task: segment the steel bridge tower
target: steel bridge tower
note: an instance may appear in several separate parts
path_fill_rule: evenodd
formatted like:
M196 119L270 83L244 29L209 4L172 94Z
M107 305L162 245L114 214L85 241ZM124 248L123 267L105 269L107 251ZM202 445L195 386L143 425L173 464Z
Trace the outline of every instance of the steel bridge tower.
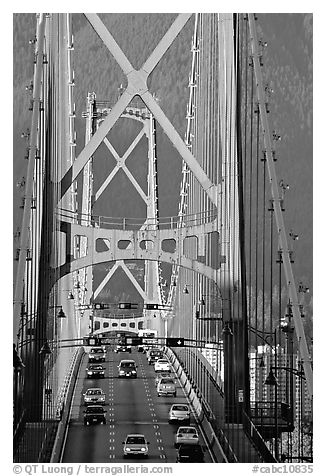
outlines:
M94 205L121 169L123 171L145 204L146 208L146 218L143 224L139 225L141 231L150 228L155 230L159 224L158 207L157 158L155 120L153 116L144 105L141 105L139 101L133 101L120 117L135 121L141 124L141 129L121 158L107 137L103 142L116 161L116 165L97 190L95 191L93 186L92 157L84 168L83 177L82 214L85 226L101 226L100 220L94 220ZM145 261L144 280L144 290L140 285L128 267L124 260L118 260L100 282L92 294L93 283L91 267L81 270L83 278L78 278L83 282L82 286L88 290L88 295L81 305L89 303L93 297L94 301L113 277L117 269L121 268L135 287L145 304L157 303L162 305L159 262ZM90 93L87 98L87 110L83 115L86 119L86 143L90 141L91 137L95 134L106 116L110 113L111 109L108 101L97 101L95 93ZM148 145L147 195L143 190L132 173L126 165L126 161L131 155L144 136ZM155 313L144 308L142 317L132 317L135 327L126 327L125 330L138 331L141 327L154 329L158 330L159 335L163 335L164 330L161 322L159 310ZM102 333L106 330L113 330L112 324L105 319L98 318L97 322L101 325L96 331ZM86 240L82 238L84 253L87 245ZM127 218L125 218L122 227L126 226ZM103 328L105 320L107 327Z

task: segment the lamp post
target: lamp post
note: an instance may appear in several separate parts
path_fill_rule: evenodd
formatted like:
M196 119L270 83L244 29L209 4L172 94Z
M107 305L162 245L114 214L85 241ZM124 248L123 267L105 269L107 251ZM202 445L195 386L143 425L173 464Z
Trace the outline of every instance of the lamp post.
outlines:
M266 385L274 386L274 412L275 430L275 434L274 438L275 444L275 458L278 462L279 461L278 440L278 418L277 405L278 401L277 396L277 386L278 388L277 380L271 369L266 379L265 384ZM276 371L276 366L275 369Z
M221 317L200 317L200 311L198 311L198 315L196 312L196 319L200 320L201 321L221 321L224 319ZM205 307L206 305L205 297L213 296L215 295L209 294L202 294L202 296L198 303L201 306Z
M18 421L20 410L20 395L21 391L20 386L20 375L23 370L25 366L17 352L16 346L17 345L13 344L13 360L14 382L14 390L13 388L14 396L14 428L16 428Z
M67 295L67 299L70 300L74 300L75 297L71 289L61 289L60 292L65 292L69 293Z
M270 385L275 386L275 391L277 395L277 381L276 377L273 372L273 370L277 371L278 370L282 370L290 373L290 374L300 378L301 382L300 387L301 390L302 386L302 381L306 379L303 372L302 368L300 369L294 369L289 367L281 366L271 366L270 369L269 374L265 382L266 385ZM291 416L293 411L292 405L293 407L293 401L291 401Z
M278 422L277 405L278 401L277 386L277 379L272 372L271 370L265 382L266 385L274 386L274 416L275 434L274 438L275 446L275 460L279 461L278 436ZM274 349L274 360L275 364L274 366L276 372L277 368L277 355L276 336L277 328L270 332L266 331L262 331L249 326L248 328L250 332L254 333L256 335L261 339L268 345ZM265 336L273 336L274 346L269 342Z
M54 306L49 306L48 310L49 309L59 309L58 313L56 317L60 319L61 318L66 318L66 316L63 310L63 309L62 305L52 305Z

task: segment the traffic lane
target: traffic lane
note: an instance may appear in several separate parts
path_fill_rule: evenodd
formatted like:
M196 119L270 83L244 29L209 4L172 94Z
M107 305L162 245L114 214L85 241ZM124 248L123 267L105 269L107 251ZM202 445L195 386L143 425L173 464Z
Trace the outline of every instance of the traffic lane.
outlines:
M136 379L129 379L119 378L117 366L122 359L128 358L133 359L133 355L117 354L110 351L103 366L105 370L105 379L86 379L86 368L88 364L88 356L84 358L81 367L73 402L73 409L64 453L63 462L98 462L123 461L123 442L127 434L134 432L143 433L150 442L150 453L148 461L153 462L158 462L165 458L162 452L163 447L159 445L158 437L155 426L153 424L152 405L146 394L148 384L144 372ZM89 387L101 387L106 395L107 425L101 425L83 426L83 419L85 407L83 403L83 395ZM130 463L139 459L129 459ZM136 355L134 359L140 363Z
M115 437L114 412L115 408L114 379L117 378L117 362L116 354L109 350L106 355L106 361L102 363L105 370L105 379L90 379L86 377L86 369L89 365L88 358L88 354L85 355L81 365L74 397L73 402L73 410L70 420L68 434L63 458L63 462L83 462L87 463L96 462L107 462L114 458L115 448ZM97 425L84 426L83 420L85 408L83 396L87 389L94 387L98 387L102 388L106 396L106 402L104 406L106 412L106 425L95 424Z
M67 437L65 445L63 458L62 462L78 462L82 463L103 462L107 462L107 452L105 449L108 445L110 434L110 429L108 425L96 425L84 426L83 420L85 407L83 399L83 395L88 388L93 387L99 387L103 389L106 394L106 410L110 409L109 398L112 392L110 382L109 369L112 364L108 361L102 364L105 369L105 379L86 379L86 369L88 365L88 355L86 354L83 359L80 369L74 394L72 408Z
M175 379L177 393L176 397L170 396L157 396L156 386L155 382L156 374L153 365L149 365L146 360L145 366L147 378L153 395L153 401L158 421L164 423L160 425L161 434L168 462L176 462L177 451L174 447L175 440L175 436L179 426L183 426L182 422L168 425L164 424L169 418L169 411L172 405L176 403L184 403L189 406L191 414L190 425L196 427L199 435L199 442L205 449L207 445L205 442L191 405L186 396L178 378L174 371L172 369L171 376ZM209 451L205 451L204 462L213 462L211 457Z
M118 365L120 360L127 359L135 360L137 367L137 379L121 378L117 377L113 378L114 385L115 405L115 432L116 450L112 458L119 462L124 461L123 450L123 442L128 434L133 433L140 433L144 435L149 444L149 456L144 460L150 462L157 462L165 460L164 448L161 444L155 423L155 416L152 399L148 389L147 377L144 368L142 359L138 352L126 355L118 353L114 359L114 366ZM128 457L128 461L133 462L139 461L139 458L134 458Z
M168 424L168 414L170 406L177 401L187 402L181 388L177 388L178 397L157 397L156 392L154 367L148 364L145 355L135 352L127 355L108 352L106 362L102 365L106 368L105 379L94 380L85 378L85 370L88 364L87 355L83 360L77 382L76 390L73 401L72 413L64 455L63 462L97 462L124 461L123 454L123 442L127 434L133 432L143 433L150 443L148 462L176 462L176 452L174 445L174 437L177 427ZM83 426L83 395L87 388L100 386L106 394L107 425ZM138 379L128 379L118 378L117 364L124 358L134 359L138 365ZM139 462L139 459L129 459L130 462Z

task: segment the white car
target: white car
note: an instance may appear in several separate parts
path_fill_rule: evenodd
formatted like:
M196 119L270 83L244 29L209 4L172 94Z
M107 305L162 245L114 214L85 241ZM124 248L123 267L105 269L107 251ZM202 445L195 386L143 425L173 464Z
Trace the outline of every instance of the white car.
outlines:
M159 359L155 362L154 367L155 372L170 372L171 370L171 366L168 360L166 359Z
M176 388L174 379L170 377L163 377L165 378L161 378L157 385L157 395L160 396L167 395L171 395L176 396Z
M184 443L189 444L198 444L199 442L199 436L196 428L195 427L187 426L180 426L175 436L175 445L176 449L179 445Z
M188 405L186 404L173 404L170 409L169 414L169 423L174 423L179 421L184 422L184 423L189 425L190 421L190 410Z
M104 391L100 388L90 388L83 394L84 398L84 401L85 405L96 404L105 404L105 395Z
M147 442L144 435L142 434L129 434L123 442L124 445L123 450L124 457L133 456L141 456L148 457L148 446L149 442Z
M159 382L162 378L170 378L170 372L164 372L156 374L155 379L155 385L157 388L157 386Z

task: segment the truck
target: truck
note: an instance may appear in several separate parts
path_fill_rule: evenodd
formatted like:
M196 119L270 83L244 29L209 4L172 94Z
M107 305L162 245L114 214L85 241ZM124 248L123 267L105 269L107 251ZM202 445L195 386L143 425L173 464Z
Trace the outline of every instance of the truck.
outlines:
M138 337L142 337L142 344L138 345L138 352L141 352L146 353L147 350L152 346L157 346L158 344L157 334L157 330L145 329L140 329L138 333Z

